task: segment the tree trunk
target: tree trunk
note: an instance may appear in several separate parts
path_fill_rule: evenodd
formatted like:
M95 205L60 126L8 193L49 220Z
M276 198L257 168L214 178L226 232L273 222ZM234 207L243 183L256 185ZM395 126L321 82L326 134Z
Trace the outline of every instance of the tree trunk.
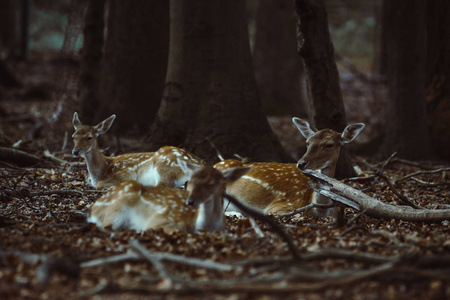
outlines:
M4 53L6 53L6 57L17 54L17 46L19 38L17 13L19 9L18 2L15 0L0 0L0 50Z
M388 64L387 41L387 37L389 33L389 29L387 25L388 24L387 20L388 14L387 10L388 8L387 0L382 0L381 9L379 15L379 22L380 24L376 27L380 28L379 39L379 49L377 65L377 72L382 76L387 76Z
M433 148L440 158L450 161L450 63L450 3L446 0L437 0L433 1L428 1L427 18L427 73L426 83L427 89L427 97L428 119L430 127L430 132Z
M232 157L235 153L259 161L279 161L283 158L281 146L275 138L262 111L253 74L244 1L238 0L223 1L217 0L199 0L195 1L173 0L171 4L171 18L169 63L162 103L150 133L150 147L154 149L165 144L180 145L197 154L208 162L218 161L212 142L225 158Z
M291 0L273 1L264 0L259 2L256 15L256 34L254 50L254 67L256 80L261 97L261 101L265 112L270 115L286 115L303 117L307 115L306 106L304 105L301 88L302 74L301 60L296 53L295 11Z
M147 131L153 120L160 103L167 63L169 7L168 1L130 0L126 1L116 0L110 0L108 23L108 28L102 64L102 76L100 86L100 96L101 102L96 115L96 120L100 120L114 113L118 114L114 129L123 132L132 129L141 133Z
M388 57L388 78L389 100L387 104L385 139L380 149L380 155L386 157L397 151L399 157L407 159L432 159L432 153L426 115L425 88L426 28L425 18L426 14L426 2L419 0L399 0L397 1L386 1L387 9L387 24L389 33L387 37Z
M102 50L104 39L104 10L105 0L90 0L88 4L83 31L84 35L82 52L81 55L81 62L79 86L79 99L82 105L81 114L87 124L94 124L96 121L94 117L100 103L98 95L99 89L100 71L102 54Z
M341 133L347 125L338 72L334 55L334 48L330 37L326 10L322 0L315 1L309 0L296 0L295 5L298 16L297 31L298 51L303 61L304 72L307 84L307 92L309 104L309 116L311 124L318 129L330 128ZM342 148L340 158L337 165L335 176L339 178L352 176L353 172L348 153L345 148Z

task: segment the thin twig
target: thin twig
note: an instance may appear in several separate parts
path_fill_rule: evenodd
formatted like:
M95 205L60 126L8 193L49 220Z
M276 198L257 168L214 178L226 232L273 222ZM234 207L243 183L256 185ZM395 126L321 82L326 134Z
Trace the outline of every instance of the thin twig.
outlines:
M263 232L256 222L254 218L250 217L249 216L249 220L252 227L256 235L260 238L264 238L264 236L265 236Z
M76 190L43 190L45 191L31 192L30 191L30 195L33 196L44 196L56 194L57 195L66 195L77 196L81 196L85 193L84 192Z
M64 139L63 144L61 150L61 151L65 151L66 148L68 143L68 131L65 131Z
M244 213L250 216L258 219L271 226L271 228L283 238L287 244L292 256L298 261L303 261L299 251L292 238L292 237L287 234L279 225L275 220L255 210L250 208L243 204L238 200L230 195L226 193L224 193L223 197L226 198L231 202L239 209Z
M359 218L366 213L367 209L366 207L365 209L360 212L350 220L347 222L347 226L350 227L350 225L351 225Z
M302 212L306 211L313 208L321 208L323 209L332 208L336 206L333 202L333 204L323 204L311 203L303 207L299 208L296 209L291 212L277 215L279 217L289 217L299 213Z
M44 156L47 158L51 159L52 161L56 162L61 165L64 165L68 163L68 162L64 160L57 157L51 153L50 152L49 150L45 150L44 152Z
M432 170L423 170L412 173L400 178L396 180L396 183L400 182L412 177L423 174L430 174L437 173L441 172L450 171L450 168L438 168L440 169Z
M96 267L103 266L120 262L129 261L140 261L142 260L142 256L136 252L131 251L126 253L97 259L92 260L81 263L80 266L82 268Z
M387 176L381 171L377 169L375 169L374 172L377 176L384 180L393 193L404 203L416 209L423 209L423 208L414 203L407 197L401 194L393 185Z
M381 165L380 169L381 167L381 170L385 170L384 169L392 160L397 154L397 152L395 152Z
M136 251L143 257L149 261L156 269L161 279L171 279L172 277L161 262L159 258L155 258L145 247L140 244L137 240L134 239L130 241L130 246Z

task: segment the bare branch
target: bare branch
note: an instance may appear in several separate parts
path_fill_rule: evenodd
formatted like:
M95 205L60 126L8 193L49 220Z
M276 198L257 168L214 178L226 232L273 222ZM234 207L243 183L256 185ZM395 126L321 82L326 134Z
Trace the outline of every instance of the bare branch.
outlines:
M250 208L243 204L238 200L226 193L224 193L224 198L226 198L245 214L258 219L271 226L271 228L283 238L287 244L292 255L298 262L302 260L300 253L291 236L288 235L278 224L275 220L255 210Z
M317 192L335 201L340 202L360 211L365 210L367 215L377 218L382 218L403 220L410 221L432 221L432 222L448 220L450 219L450 209L422 209L418 210L410 207L401 207L388 204L379 201L359 191L336 180L312 170L306 170L302 172L311 179L313 189Z
M427 174L432 174L442 172L450 171L450 168L438 168L440 169L432 170L423 170L415 172L400 178L395 181L397 183L408 179L418 175Z
M129 245L143 257L149 261L156 268L159 275L161 279L169 279L172 277L161 262L159 258L157 258L153 255L143 246L136 240L132 240Z

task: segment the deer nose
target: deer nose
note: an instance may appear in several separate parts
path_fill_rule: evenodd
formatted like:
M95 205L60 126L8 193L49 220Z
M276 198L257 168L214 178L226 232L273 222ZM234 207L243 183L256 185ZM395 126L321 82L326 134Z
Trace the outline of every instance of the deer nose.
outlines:
M80 154L80 150L78 149L73 149L72 152L72 154L78 156Z
M304 170L306 167L308 163L307 161L299 161L297 164L297 168L301 169L299 170Z

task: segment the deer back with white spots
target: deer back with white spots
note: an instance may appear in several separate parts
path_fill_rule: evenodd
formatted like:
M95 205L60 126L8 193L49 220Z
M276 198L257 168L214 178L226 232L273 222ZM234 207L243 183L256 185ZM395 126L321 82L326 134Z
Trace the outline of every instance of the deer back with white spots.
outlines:
M122 228L142 231L161 228L167 232L178 230L186 232L196 232L201 230L210 231L219 231L224 230L225 224L222 206L225 183L235 180L249 171L250 167L231 168L222 172L209 166L201 166L178 159L178 163L189 178L189 191L162 186L152 187L146 187L135 181L123 182L105 194L92 205L88 221L96 224L101 227L111 226L115 229Z
M75 111L72 122L76 132L72 135L74 143L73 154L82 156L85 159L91 183L96 189L109 188L125 181L134 180L139 182L144 185L149 186L165 185L171 187L182 187L188 179L179 166L178 160L189 162L199 165L203 165L202 161L194 155L183 149L171 146L165 146L154 152L121 154L115 157L109 157L102 154L97 144L97 140L100 135L106 133L110 128L115 118L115 114L109 117L95 126L83 125L79 120L77 112Z
M214 165L214 167L223 170L229 167L244 166L252 166L251 171L238 180L227 185L226 192L239 199L246 204L266 214L281 214L290 212L298 208L306 206L312 202L316 204L330 204L331 200L316 194L308 186L308 178L300 171L306 169L320 170L323 174L333 177L341 146L354 140L363 128L364 124L360 123L348 125L342 134L330 129L316 130L311 128L308 122L298 118L293 118L293 122L301 133L307 140L307 151L297 164L291 164L264 162L243 164L236 160L224 160ZM310 211L310 215L321 217L331 215L335 209L314 208ZM240 211L235 206L225 203L226 211Z

